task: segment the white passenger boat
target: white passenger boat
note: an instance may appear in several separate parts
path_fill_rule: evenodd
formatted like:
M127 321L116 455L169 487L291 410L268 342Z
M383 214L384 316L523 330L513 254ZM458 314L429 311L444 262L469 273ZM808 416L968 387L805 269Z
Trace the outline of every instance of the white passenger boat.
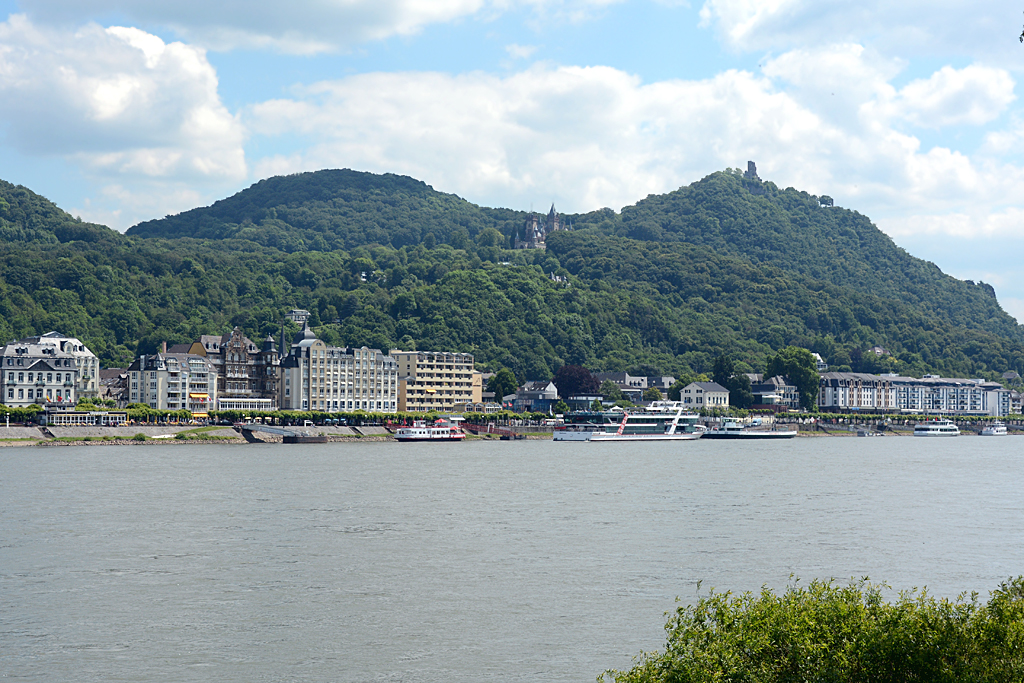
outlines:
M564 424L556 426L553 435L553 441L676 441L696 440L703 434L697 427L698 415L688 413L681 407L673 412L667 411L617 412L579 412L566 415Z
M995 421L981 430L980 435L985 436L995 436L1004 435L1008 434L1006 425L1000 421Z
M776 429L769 430L759 429L751 429L734 420L726 420L721 426L707 430L703 438L708 439L731 439L744 440L767 439L785 439L797 437L798 431L794 429L786 429L782 430Z
M420 420L414 421L413 425L399 428L395 433L394 437L397 441L404 442L431 441L460 441L465 439L466 435L459 423L463 418L449 417L451 418L439 418L432 423Z
M916 424L914 430L913 436L936 437L960 436L960 431L956 424L950 420L946 419L939 419Z

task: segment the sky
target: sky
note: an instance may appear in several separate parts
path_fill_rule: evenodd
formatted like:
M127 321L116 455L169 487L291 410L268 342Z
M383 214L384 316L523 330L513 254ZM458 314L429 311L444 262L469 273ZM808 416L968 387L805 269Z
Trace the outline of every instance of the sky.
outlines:
M903 0L461 0L219 0L0 0L0 179L29 187L78 217L118 229L211 203L273 175L336 167L409 175L483 206L580 212L627 206L651 194L668 192L724 168L743 168L753 159L762 179L835 199L835 204L867 215L900 246L956 277L990 283L1006 311L1024 322L1024 229L1024 107L1015 90L1024 69L1024 4Z

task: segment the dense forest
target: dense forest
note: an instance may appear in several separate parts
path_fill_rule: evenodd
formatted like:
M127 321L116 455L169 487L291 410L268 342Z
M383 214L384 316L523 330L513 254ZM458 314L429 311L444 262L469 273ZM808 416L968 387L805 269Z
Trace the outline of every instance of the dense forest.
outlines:
M107 365L126 365L136 354L240 326L251 338L280 337L282 315L293 307L310 310L315 331L330 343L380 348L437 349L473 352L484 369L510 368L520 380L549 378L564 364L645 374L707 373L722 353L736 360L738 370L761 370L768 355L790 344L810 348L841 369L996 378L1008 368L1024 373L1024 333L1000 308L989 286L962 282L907 254L857 212L821 205L817 197L721 171L668 195L652 196L618 213L606 210L568 217L576 229L550 235L546 252L508 249L527 213L479 207L410 178L343 171L323 171L266 180L212 206L136 226L125 235L77 220L28 189L0 183L0 342L53 329L81 337ZM892 352L881 358L865 351L876 344Z

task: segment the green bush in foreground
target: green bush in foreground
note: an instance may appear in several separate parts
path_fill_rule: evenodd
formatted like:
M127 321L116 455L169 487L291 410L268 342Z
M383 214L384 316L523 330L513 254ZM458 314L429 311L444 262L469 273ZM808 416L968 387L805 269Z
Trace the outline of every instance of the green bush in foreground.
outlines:
M780 595L766 588L758 594L711 593L691 606L677 608L666 623L667 643L664 653L644 653L630 671L608 671L597 679L625 683L796 683L1015 682L1024 681L1024 576L1001 584L985 605L978 602L977 595L938 600L921 591L902 592L894 603L883 602L880 586L863 581L843 587L817 580L805 588L792 586Z

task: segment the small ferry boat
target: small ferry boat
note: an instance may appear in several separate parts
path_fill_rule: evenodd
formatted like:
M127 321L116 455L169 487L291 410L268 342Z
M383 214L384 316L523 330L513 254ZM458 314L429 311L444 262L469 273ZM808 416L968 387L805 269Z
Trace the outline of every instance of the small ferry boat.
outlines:
M702 438L709 439L741 439L745 440L760 439L786 439L796 437L798 433L796 429L791 430L787 429L783 430L775 429L770 430L756 429L751 429L734 420L727 420L721 426L707 430Z
M466 435L459 423L463 418L451 417L439 418L432 423L420 420L414 421L413 425L399 428L394 435L396 440L402 442L433 441L460 441L465 439Z
M995 436L1004 435L1008 434L1006 424L1000 421L995 421L981 430L980 435L985 436Z
M566 415L564 424L556 426L553 435L553 441L683 441L699 439L702 434L697 425L698 415L688 413L681 406L673 411L663 410L631 412L625 411L591 412L579 412Z
M914 429L913 436L936 437L957 436L961 435L959 429L953 421L946 419L939 419L916 424Z

